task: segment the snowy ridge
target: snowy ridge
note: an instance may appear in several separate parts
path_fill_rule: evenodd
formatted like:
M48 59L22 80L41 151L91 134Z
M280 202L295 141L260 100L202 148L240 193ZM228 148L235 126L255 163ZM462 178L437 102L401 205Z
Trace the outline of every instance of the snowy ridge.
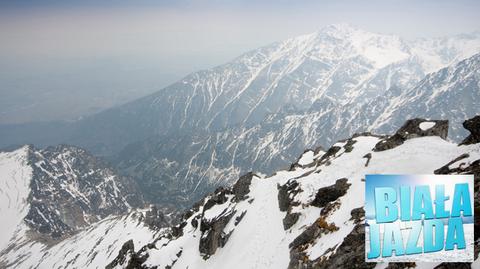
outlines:
M171 182L179 191L178 197L192 196L190 201L199 199L215 186L234 182L238 176L251 170L269 173L275 168L286 168L288 161L308 147L333 144L335 137L346 137L355 132L369 131L377 133L391 133L402 124L404 119L413 117L440 118L448 118L452 122L449 126L449 137L458 142L467 132L462 128L460 122L479 113L480 87L480 53L456 64L429 75L414 87L405 91L392 86L385 95L375 98L363 105L354 104L343 106L331 98L315 103L306 113L294 109L268 115L261 123L248 127L235 127L206 136L184 137L180 142L163 137L146 141L128 154L128 159L120 161L119 168L124 169L132 166L131 161L136 164L135 169L142 172L142 178L154 178L162 177L162 185ZM146 158L146 156L160 156L169 159L160 152L169 152L176 151L174 165L165 166L155 158ZM169 192L169 198L176 197L175 192ZM186 179L179 182L177 178Z
M181 224L173 228L169 234L161 236L122 262L115 262L109 265L116 268L124 268L133 260L144 268L308 268L337 268L353 263L366 268L376 267L374 263L364 264L364 212L362 208L364 201L364 175L369 174L420 174L447 173L464 171L478 176L480 160L480 140L470 144L460 145L444 140L448 124L444 121L431 121L416 119L406 123L399 131L400 137L405 131L409 138L399 141L397 136L390 137L361 134L335 144L324 154L313 155L311 151L306 151L299 159L301 163L293 164L289 170L278 171L271 176L257 175L252 173L242 176L232 188L220 188L202 200L186 213ZM432 122L436 124L424 131L419 124ZM437 264L418 265L433 269ZM476 127L480 127L480 117L476 117ZM379 269L388 265L378 265Z
M134 177L149 179L140 183L145 190L157 185L168 186L168 194L184 203L181 197L188 197L186 204L201 197L215 186L232 182L241 174L251 170L268 173L286 166L287 162L309 147L317 145L329 146L339 138L345 138L356 132L371 130L380 133L390 133L411 117L447 118L455 122L460 122L478 113L477 96L480 92L478 85L479 76L455 76L458 85L470 80L469 87L453 87L455 83L445 83L445 77L441 75L446 65L450 70L468 69L475 74L479 67L467 66L462 59L480 52L480 37L475 34L444 38L409 41L396 36L371 33L346 25L332 25L313 33L279 42L247 53L225 65L195 73L149 97L113 111L123 118L140 114L145 126L155 126L155 135L141 142L133 143L120 152L116 162L119 169ZM434 86L428 88L422 87L426 73L438 71L427 76L435 79L437 84L446 84L441 88ZM451 125L452 138L458 140L466 134L458 125ZM146 197L161 203L166 202L150 195L147 190ZM469 103L464 107L457 106L466 96ZM430 101L424 106L420 98L429 97ZM474 56L467 61L478 63L478 57Z
M89 225L110 215L127 213L133 207L139 207L143 205L142 197L138 192L134 183L131 179L117 175L114 170L99 159L92 156L84 150L73 146L62 145L39 150L31 149L29 153L29 161L33 170L31 190L29 197L30 209L25 221L31 228L42 234L47 234L53 238L58 238L73 233L78 229Z
M409 40L393 35L373 33L344 24L327 26L315 32L278 42L250 51L223 65L194 73L149 96L66 125L65 130L55 132L53 145L63 141L84 147L98 154L111 156L116 167L121 173L135 178L146 200L155 203L188 206L218 186L231 183L240 175L252 170L269 173L288 166L288 162L308 148L319 145L327 147L339 139L348 137L354 133L371 130L380 133L392 133L407 119L415 117L448 119L458 123L479 113L478 66L466 62L479 62L475 54L480 52L480 34L476 33L440 38ZM7 144L21 142L22 134L0 130L7 139L0 141ZM466 134L458 125L450 125L451 138L457 141ZM446 67L453 75L459 70L465 70L456 76L443 76Z
M8 268L105 268L105 265L115 257L125 242L132 239L135 245L142 245L147 243L159 235L162 231L152 229L144 224L144 212L134 212L127 215L119 217L109 217L92 225L73 236L58 243L35 241L28 240L29 236L29 230L27 226L23 224L13 240L16 242L16 246L1 254L0 264Z
M28 164L28 154L29 148L26 146L14 152L0 152L0 215L2 216L2 220L0 238L0 250L5 248L30 209L27 200L30 190L30 182L32 175L32 168Z
M73 146L62 145L39 150L29 145L10 152L0 152L0 213L2 217L0 233L0 268L103 268L110 257L117 255L124 242L132 237L136 243L146 243L161 231L160 227L168 225L169 217L164 215L154 207L149 210L131 212L133 208L143 206L142 196L138 193L132 180L118 175L102 161L90 155L82 149Z

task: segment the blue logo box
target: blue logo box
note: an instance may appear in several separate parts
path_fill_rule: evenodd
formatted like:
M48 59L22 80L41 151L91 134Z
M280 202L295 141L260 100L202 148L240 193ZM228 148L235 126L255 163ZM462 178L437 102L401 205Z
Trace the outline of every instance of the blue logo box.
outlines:
M365 235L366 249L365 258L366 262L474 262L474 210L473 206L474 198L474 175L376 175L366 175L365 202Z

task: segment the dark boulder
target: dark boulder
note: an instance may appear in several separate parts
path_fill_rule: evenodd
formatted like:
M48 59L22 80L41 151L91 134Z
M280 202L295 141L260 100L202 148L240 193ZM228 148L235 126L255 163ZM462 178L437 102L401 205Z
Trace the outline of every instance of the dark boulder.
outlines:
M416 266L415 262L397 262L393 263L389 263L387 267L384 269L402 269L415 268Z
M284 230L287 230L293 226L298 220L301 214L297 212L295 213L288 213L284 219L283 220L283 224Z
M382 151L394 148L402 144L407 140L412 138L428 136L438 136L442 138L442 139L446 139L448 134L448 120L428 120L417 118L407 121L394 135L381 140L375 146L373 150L376 151ZM431 122L435 123L432 127L422 130L420 125L425 122Z
M330 186L324 187L318 190L314 200L311 203L312 206L321 207L325 207L329 202L333 202L334 201L340 197L346 194L347 191L351 184L347 183L348 179L346 178L342 178L337 180L335 184Z
M328 204L324 206L321 211L320 214L322 217L325 217L329 215L339 208L341 204L340 201L336 200L337 201L326 203Z
M353 139L348 139L344 146L343 147L345 151L346 152L350 152L352 151L354 147L353 146L357 141Z
M299 187L299 183L297 181L293 180L289 180L288 182L283 185L278 187L278 193L279 207L280 211L288 211L290 207L296 205L293 201L294 198L296 194L302 191Z
M200 253L202 254L204 259L208 259L212 255L214 254L219 247L223 247L227 242L229 237L230 237L231 233L225 233L224 229L231 219L235 213L235 210L227 214L211 220L202 219L200 228L202 235L200 239L199 248Z
M329 148L325 154L321 156L317 161L316 159L316 166L319 166L323 164L328 164L329 160L337 154L341 149L341 147L337 146L333 146Z
M355 224L357 224L361 222L365 216L365 211L363 207L358 207L360 208L356 208L351 211L351 220L353 220Z
M475 116L475 117L465 121L463 123L464 128L470 131L470 135L461 142L460 145L465 145L479 143L480 141L480 115Z
M468 263L441 263L441 264L433 268L436 269L470 269L471 267L472 266Z
M232 190L232 191L235 196L235 201L239 201L244 200L248 198L248 194L250 191L250 187L252 179L255 174L251 172L248 173L240 177L237 182L233 185Z
M108 269L112 269L119 266L126 269L138 269L145 268L141 265L147 260L148 256L141 256L137 254L134 250L134 245L133 240L128 240L130 241L125 242L119 252L116 258L104 268Z
M290 248L294 249L300 246L308 243L311 242L317 238L321 235L322 229L317 225L313 224L307 228L289 244Z

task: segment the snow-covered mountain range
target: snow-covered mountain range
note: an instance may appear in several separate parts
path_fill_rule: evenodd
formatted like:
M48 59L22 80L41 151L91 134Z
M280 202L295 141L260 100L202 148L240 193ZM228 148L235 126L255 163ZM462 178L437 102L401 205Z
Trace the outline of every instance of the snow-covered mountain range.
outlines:
M463 123L471 133L459 144L447 140L448 122L417 119L407 121L395 134L390 136L361 133L336 143L327 150L307 150L286 170L277 171L269 176L257 173L248 173L240 177L232 187L225 188L221 187L201 200L185 212L178 225L167 228L155 224L160 217L152 210L135 210L116 216L110 216L59 240L32 239L32 233L24 216L28 210L26 199L33 170L28 164L28 154L32 147L24 147L15 151L1 153L2 189L10 188L9 194L15 193L14 189L20 190L14 199L5 192L0 193L0 199L16 201L6 208L18 214L17 228L10 230L8 241L6 229L1 230L0 268L116 268L340 268L353 264L357 268L413 268L413 263L387 264L364 263L364 223L363 198L365 174L381 173L400 174L475 174L475 196L479 196L480 156L480 115ZM475 260L473 264L451 264L447 266L462 266L480 268L478 236L476 232L475 243ZM417 263L415 268L435 268L439 263ZM475 211L480 208L480 202L475 199ZM477 219L474 226L476 231L480 224ZM9 203L2 203L2 212L6 212L3 207Z
M479 113L480 87L480 58L477 54L465 60L460 59L480 51L479 35L464 36L446 39L414 41L410 43L394 36L377 35L346 26L331 26L313 34L292 39L247 53L227 65L194 74L156 94L130 105L137 107L149 107L148 111L135 108L123 109L111 113L122 113L124 119L142 111L142 118L155 117L147 126L157 126L158 135L126 146L115 159L118 168L131 176L142 179L143 190L154 185L167 190L178 201L187 196L194 201L216 186L235 180L239 175L253 170L268 173L284 166L307 147L331 145L335 140L361 131L392 132L407 119L413 117L442 118L451 119L450 137L457 141L466 134L458 123ZM166 198L155 201L164 203Z
M2 145L21 143L51 144L64 143L82 146L97 154L108 155L113 164L124 174L136 178L146 200L154 203L187 206L218 186L232 183L240 175L251 170L269 173L285 166L306 148L317 146L328 147L338 139L347 137L356 132L371 130L380 133L392 132L411 117L444 118L456 123L478 114L479 75L480 32L449 37L409 40L394 35L376 34L343 24L328 26L314 33L285 40L249 52L224 65L194 73L158 92L146 97L72 123L39 124L1 127ZM450 137L457 141L466 134L458 124L451 124Z
M414 268L436 268L440 263L425 263L385 264L365 263L364 216L364 179L366 174L475 174L475 197L479 196L480 156L480 115L464 124L473 134L460 145L446 140L448 121L430 121L415 119L408 121L393 136L380 136L364 133L336 143L325 152L308 150L287 170L278 171L270 176L250 173L243 176L230 188L220 188L203 199L185 214L181 223L143 247L129 245L128 251L121 252L108 268ZM475 260L472 268L480 268L478 254L480 249L477 240L475 243ZM471 268L468 264L449 264L447 268ZM480 205L476 199L475 208L479 209ZM475 221L475 231L480 223ZM480 236L476 233L475 240Z
M91 267L96 264L104 265L111 255L115 256L123 243L122 237L135 236L135 242L146 243L158 232L160 227L169 226L169 219L158 212L155 208L140 210L144 205L143 198L133 179L118 175L104 162L81 149L71 146L61 145L40 150L29 145L10 152L0 152L0 268L56 268L68 265L77 268ZM79 249L89 250L80 254Z

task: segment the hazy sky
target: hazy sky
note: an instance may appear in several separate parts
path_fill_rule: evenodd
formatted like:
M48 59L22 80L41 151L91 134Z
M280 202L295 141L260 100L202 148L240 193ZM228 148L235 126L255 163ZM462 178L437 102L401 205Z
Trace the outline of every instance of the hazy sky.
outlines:
M480 24L478 17L480 1L443 1L439 0L417 1L397 1L393 0L371 1L304 1L300 0L258 1L144 1L140 0L72 1L24 1L0 1L0 93L16 91L22 88L61 89L65 91L82 91L76 85L78 81L83 81L82 87L108 87L129 88L130 92L137 90L141 93L158 89L196 70L222 64L248 50L296 35L312 32L328 24L346 22L364 29L377 32L398 34L405 37L434 36L479 30Z

